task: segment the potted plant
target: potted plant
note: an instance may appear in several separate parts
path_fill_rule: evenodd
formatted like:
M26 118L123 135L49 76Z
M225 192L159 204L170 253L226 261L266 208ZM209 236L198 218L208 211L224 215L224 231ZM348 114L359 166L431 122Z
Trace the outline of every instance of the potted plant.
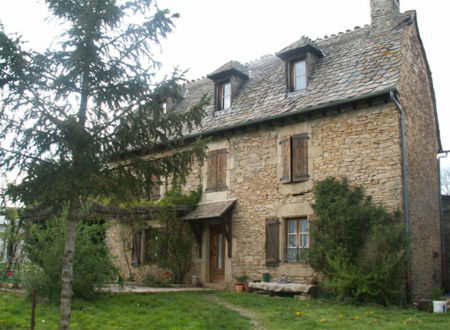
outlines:
M234 278L236 279L235 286L236 292L241 292L243 287L244 288L246 292L250 292L248 284L249 277L244 273L243 275L239 275ZM240 286L242 287L241 289L237 288Z

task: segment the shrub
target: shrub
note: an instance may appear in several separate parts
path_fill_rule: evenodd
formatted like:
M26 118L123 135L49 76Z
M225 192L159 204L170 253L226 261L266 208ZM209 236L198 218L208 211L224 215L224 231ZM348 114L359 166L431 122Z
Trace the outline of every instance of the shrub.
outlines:
M55 302L58 300L61 288L61 276L64 242L65 223L59 219L51 219L42 224L34 224L30 227L25 247L29 259L41 268L29 276L25 284L28 294L37 289L38 295ZM113 265L108 251L104 243L104 224L80 222L77 227L76 240L76 250L74 264L74 275L73 292L75 298L91 299L95 294L95 289L103 286L116 271Z
M178 189L170 190L161 200L158 204L160 207L161 211L158 217L159 222L165 227L158 239L156 248L158 252L158 266L170 270L173 276L174 283L181 283L186 273L190 270L192 261L192 251L195 239L190 225L184 221L181 220L179 214L173 210L180 206L189 207L194 207L200 199L202 190L201 186L194 191L192 191L188 194L184 194Z
M329 178L316 184L314 191L316 200L313 206L315 213L320 219L311 229L312 245L308 252L308 261L315 270L321 272L329 281L325 284L334 290L339 298L349 298L357 301L383 303L381 304L399 303L403 301L404 293L405 276L407 269L407 252L408 242L406 233L400 219L400 213L390 214L384 207L374 204L370 196L365 196L362 187L350 187L346 179L339 181L334 178Z

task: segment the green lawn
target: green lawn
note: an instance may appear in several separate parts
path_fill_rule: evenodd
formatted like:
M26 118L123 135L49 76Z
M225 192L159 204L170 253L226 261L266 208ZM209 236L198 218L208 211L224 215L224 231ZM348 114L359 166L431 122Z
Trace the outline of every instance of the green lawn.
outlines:
M125 295L103 296L92 302L74 301L71 328L76 329L176 329L182 328L201 329L250 329L250 321L237 313L219 305L213 301L204 297L207 293L165 293L146 295ZM450 314L435 314L409 309L385 308L378 306L365 306L357 307L352 305L317 301L313 300L299 301L293 298L284 298L253 294L224 292L217 292L216 295L232 305L239 306L254 312L262 325L268 329L313 329L317 328L358 329L450 329ZM25 301L23 297L0 293L0 329L29 328L30 310L30 303ZM55 305L38 304L36 315L36 329L53 329L57 328L58 309Z
M232 311L213 303L199 294L193 293L163 293L147 295L125 295L104 296L92 302L80 301L75 301L72 306L71 329L177 329L181 328L200 329L214 329L221 328L246 329L250 327L249 320ZM25 302L24 298L0 292L0 329L30 328L31 303ZM38 304L36 312L36 329L57 329L58 309L55 305Z
M444 314L431 313L410 309L403 309L392 307L383 307L375 305L357 306L340 303L322 302L314 300L300 301L293 298L282 298L275 296L248 294L238 294L227 292L218 292L217 295L234 305L253 310L266 328L271 329L292 329L296 328L307 329L325 328L342 329L403 329L407 328L414 329L450 329L450 313Z

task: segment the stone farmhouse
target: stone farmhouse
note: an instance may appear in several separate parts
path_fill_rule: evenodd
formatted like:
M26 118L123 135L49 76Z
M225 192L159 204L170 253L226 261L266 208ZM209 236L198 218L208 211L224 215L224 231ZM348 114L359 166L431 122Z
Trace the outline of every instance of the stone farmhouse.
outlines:
M401 13L398 0L370 0L372 24L313 41L305 36L276 53L247 64L231 61L202 79L184 85L184 99L174 106L176 111L196 104L202 95L207 94L212 98L202 125L187 138L210 137L207 160L203 166L197 166L187 180L186 191L193 190L199 185L203 186L202 200L194 210L184 216L184 220L194 224L203 224L204 229L197 239L191 272L185 277L188 283L195 274L204 285L215 283L231 288L236 276L246 274L253 280L261 280L265 273L276 281L282 278L300 283L307 282L315 273L301 258L301 251L309 247L309 229L316 218L311 207L315 182L331 176L348 178L351 184L362 185L369 195L392 211L400 210L412 239L411 256L410 290L415 298L428 296L433 288L440 285L442 280L442 257L439 195L439 166L436 155L441 149L435 101L431 75L419 33L415 10ZM146 245L155 236L150 233L160 225L149 219L149 229L133 235L133 249L128 246L127 255L135 267L130 267L136 279L142 278L148 273L161 271L145 254ZM125 275L124 247L118 238L122 229L114 223L107 233L107 241ZM161 186L157 194L164 195L165 187Z

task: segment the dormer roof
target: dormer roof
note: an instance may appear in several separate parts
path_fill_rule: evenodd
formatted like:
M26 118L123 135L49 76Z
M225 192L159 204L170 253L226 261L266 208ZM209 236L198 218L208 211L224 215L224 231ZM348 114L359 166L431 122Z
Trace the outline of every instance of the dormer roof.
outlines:
M222 78L226 78L234 74L244 79L248 79L248 69L238 61L230 61L219 68L206 77L214 81L216 81L222 79Z
M293 57L305 54L309 52L314 54L319 58L324 56L322 50L313 42L308 38L303 35L300 39L279 51L275 55L284 60L288 60Z

